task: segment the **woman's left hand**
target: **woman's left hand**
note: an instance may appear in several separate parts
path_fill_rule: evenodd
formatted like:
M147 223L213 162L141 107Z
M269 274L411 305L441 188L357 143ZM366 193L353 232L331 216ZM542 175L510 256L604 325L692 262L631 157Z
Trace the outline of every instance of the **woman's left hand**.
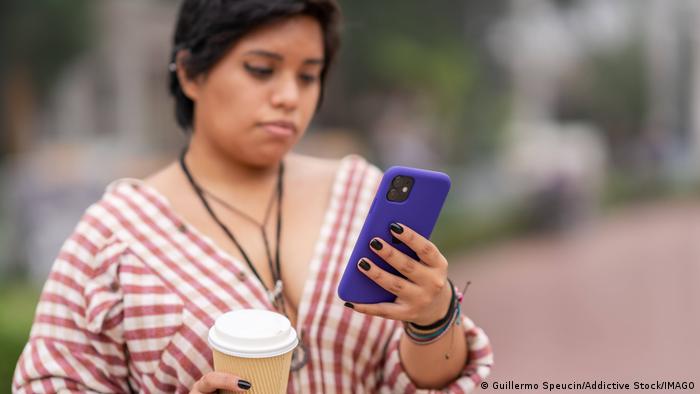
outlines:
M406 279L388 272L378 266L369 258L363 258L358 263L358 269L383 288L397 296L396 301L376 304L346 304L361 313L423 325L429 325L441 319L447 312L452 294L447 277L448 262L435 245L428 240L405 225L395 223L391 225L391 234L402 242L418 255L420 262L408 256L380 238L373 238L370 243L371 250L406 277Z

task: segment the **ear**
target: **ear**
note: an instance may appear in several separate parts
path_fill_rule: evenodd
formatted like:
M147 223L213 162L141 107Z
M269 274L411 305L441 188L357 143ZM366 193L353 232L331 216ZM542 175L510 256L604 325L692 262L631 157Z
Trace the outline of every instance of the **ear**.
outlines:
M178 80L183 92L187 97L193 101L197 101L199 93L200 87L199 78L194 78L192 79L188 77L184 66L184 62L189 55L189 52L185 50L182 50L177 53L176 58L177 74Z

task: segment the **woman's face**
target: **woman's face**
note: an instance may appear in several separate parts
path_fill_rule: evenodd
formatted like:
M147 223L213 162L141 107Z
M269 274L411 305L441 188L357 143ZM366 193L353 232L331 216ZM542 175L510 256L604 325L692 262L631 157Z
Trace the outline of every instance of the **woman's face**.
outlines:
M297 16L268 24L254 30L242 37L206 75L187 80L179 66L181 85L186 95L195 102L193 143L203 143L228 158L254 166L267 166L278 162L295 144L303 135L315 111L320 92L320 76L323 66L323 38L321 26L313 17Z

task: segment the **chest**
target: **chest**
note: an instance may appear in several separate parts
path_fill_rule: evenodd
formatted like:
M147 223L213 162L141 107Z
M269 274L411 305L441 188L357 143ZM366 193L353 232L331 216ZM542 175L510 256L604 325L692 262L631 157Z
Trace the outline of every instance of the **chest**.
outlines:
M270 265L275 266L275 257L279 250L280 269L287 316L296 325L297 312L303 296L305 286L310 277L310 265L316 251L321 228L324 224L329 195L320 188L316 191L307 189L307 193L287 193L282 206L282 225L279 246L276 237L276 209L273 210L265 226L265 237L263 237L262 228L237 214L218 206L212 205L215 214L231 233L241 247L240 250L226 233L196 201L184 204L180 208L181 215L202 234L210 239L216 247L224 251L251 277L256 276L252 271L257 272L257 276L267 289L274 289L273 272ZM246 254L253 268L249 267L241 250Z

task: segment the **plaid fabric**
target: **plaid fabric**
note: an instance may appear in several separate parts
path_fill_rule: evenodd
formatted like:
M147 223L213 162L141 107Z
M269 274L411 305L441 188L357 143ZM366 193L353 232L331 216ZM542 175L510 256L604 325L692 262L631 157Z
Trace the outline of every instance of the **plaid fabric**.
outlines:
M220 314L238 308L262 308L273 310L262 286L245 264L229 255L205 236L179 218L162 195L138 180L123 179L112 183L101 200L90 207L59 253L42 293L29 340L17 364L13 384L13 392L187 392L203 374L212 370L212 355L207 343L208 329ZM336 292L339 280L368 210L381 172L358 156L349 156L343 159L334 183L331 199L316 246L298 312L297 332L302 332L309 349L309 362L304 368L290 375L288 393L429 392L416 389L401 366L398 347L403 328L400 322L356 313L344 307ZM471 391L490 371L492 356L488 338L464 316L464 328L470 351L470 357L461 377L443 390L458 393Z

